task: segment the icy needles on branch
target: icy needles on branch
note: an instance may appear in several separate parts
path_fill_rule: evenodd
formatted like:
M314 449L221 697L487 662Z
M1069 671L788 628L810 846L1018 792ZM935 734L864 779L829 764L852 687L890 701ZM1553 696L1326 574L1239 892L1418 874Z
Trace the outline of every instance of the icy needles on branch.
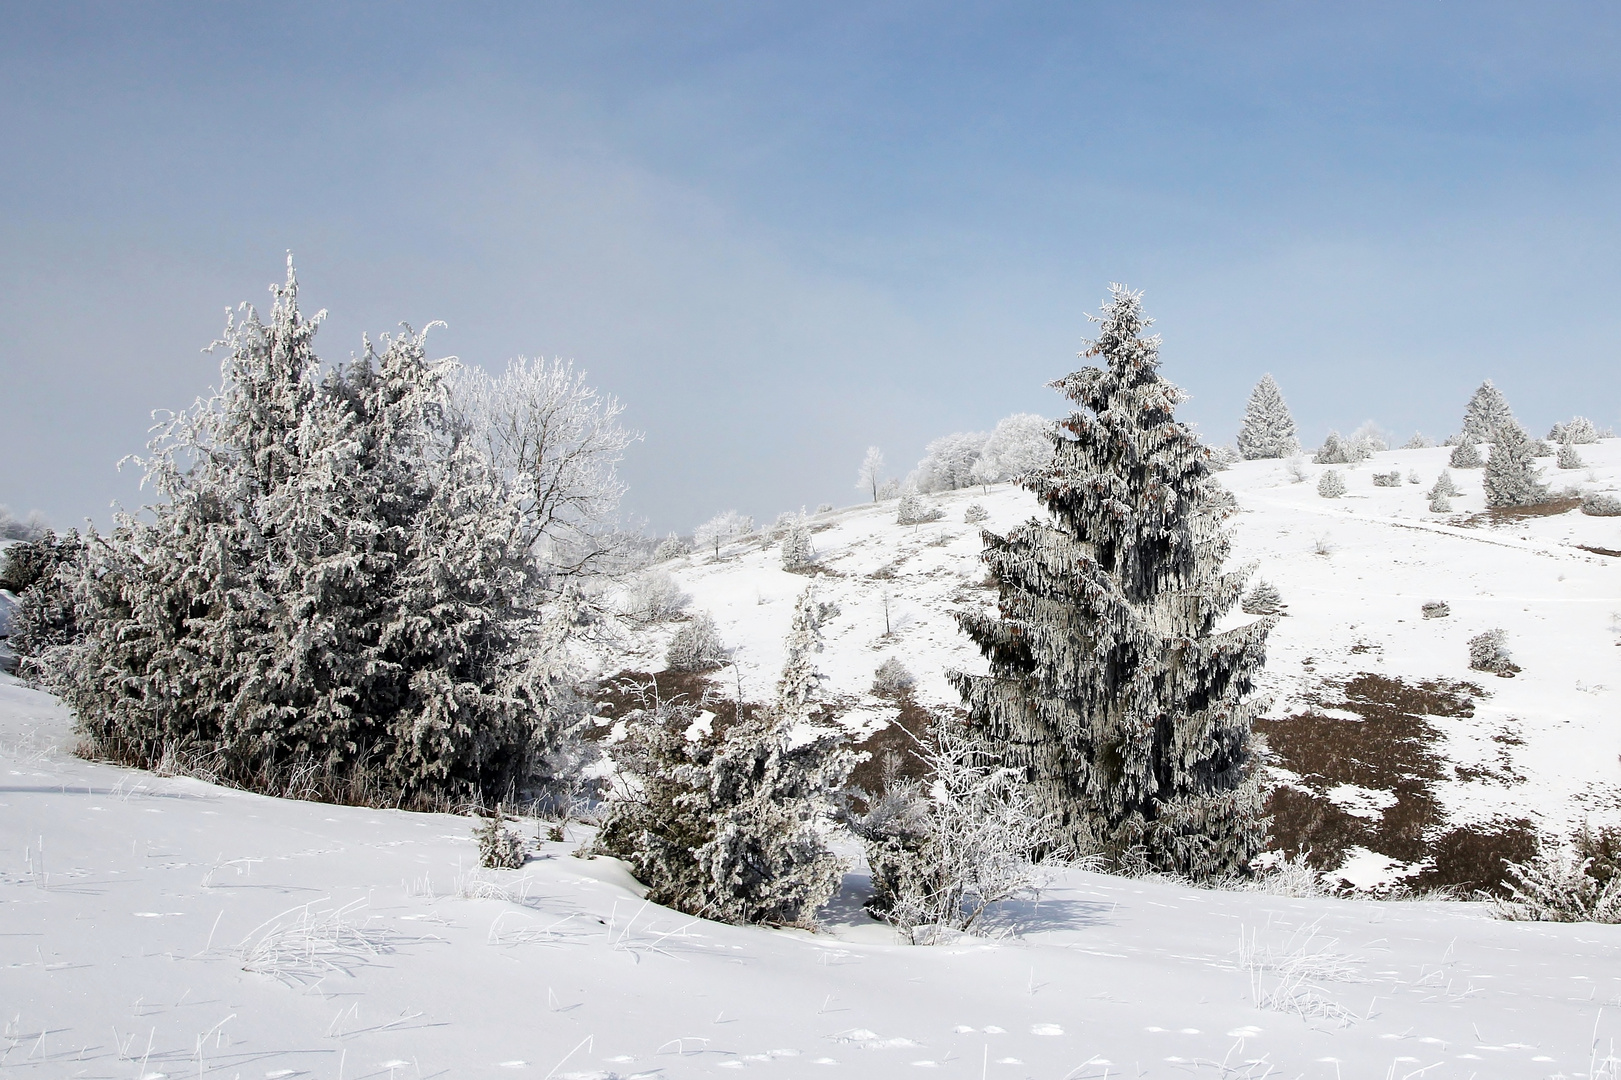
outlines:
M1173 414L1182 392L1159 376L1158 337L1148 337L1139 295L1116 285L1086 355L1103 358L1104 367L1086 367L1053 384L1079 406L1060 426L1063 435L1052 463L1022 481L1047 506L1051 523L1031 522L1004 537L987 535L985 556L1000 593L998 614L966 613L958 620L990 662L990 676L953 675L973 720L1027 780L1038 811L1054 816L1067 845L1079 854L1102 852L1114 862L1210 878L1241 871L1266 840L1261 777L1250 732L1255 705L1248 701L1273 616L1218 634L1216 622L1238 602L1244 575L1222 572L1229 545L1203 445Z

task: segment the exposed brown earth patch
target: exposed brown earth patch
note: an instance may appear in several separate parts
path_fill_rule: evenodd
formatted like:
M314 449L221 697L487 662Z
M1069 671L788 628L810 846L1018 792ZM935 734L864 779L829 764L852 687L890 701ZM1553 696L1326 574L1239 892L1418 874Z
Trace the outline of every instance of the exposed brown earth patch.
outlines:
M1522 506L1500 507L1489 508L1466 519L1465 524L1503 525L1526 519L1556 516L1579 508L1583 500L1578 496L1548 499L1542 502Z
M1394 678L1366 673L1327 688L1314 709L1285 718L1257 720L1255 728L1267 738L1277 764L1300 777L1296 783L1276 789L1270 799L1275 845L1292 854L1306 851L1309 863L1329 872L1340 867L1348 848L1362 847L1400 861L1425 867L1407 883L1418 888L1493 889L1501 887L1503 859L1523 860L1535 850L1535 835L1526 821L1500 821L1489 826L1451 827L1434 793L1435 784L1455 773L1436 751L1442 735L1430 720L1435 717L1471 718L1484 689L1474 684L1435 679L1416 684ZM1328 792L1341 785L1353 785L1392 797L1389 805L1355 814L1328 798ZM1500 769L1459 778L1510 781L1505 760ZM1328 715L1328 709L1353 713L1355 719Z

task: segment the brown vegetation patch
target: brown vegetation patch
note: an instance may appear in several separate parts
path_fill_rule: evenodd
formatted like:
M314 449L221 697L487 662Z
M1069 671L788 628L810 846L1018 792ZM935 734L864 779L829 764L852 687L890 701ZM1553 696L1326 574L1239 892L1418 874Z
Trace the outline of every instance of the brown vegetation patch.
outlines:
M1582 502L1581 496L1553 498L1537 503L1520 506L1494 507L1470 516L1467 520L1467 524L1483 523L1493 525L1509 524L1526 519L1556 516L1579 508Z
M1429 717L1473 717L1475 700L1485 694L1477 684L1438 679L1415 684L1387 676L1363 673L1335 687L1316 702L1318 708L1352 712L1356 719L1335 717L1314 709L1281 719L1258 719L1254 728L1266 737L1277 764L1300 777L1297 785L1277 787L1270 798L1275 846L1292 854L1307 851L1309 863L1327 871L1339 867L1348 848L1359 846L1406 863L1426 863L1426 868L1410 882L1417 887L1495 888L1501 885L1503 858L1520 859L1535 846L1534 836L1523 822L1497 823L1490 827L1449 828L1433 787L1452 772L1435 751L1441 735ZM1333 803L1326 793L1343 783L1390 794L1395 801L1376 816L1358 816Z
M738 705L734 689L727 685L725 669L708 672L688 672L662 671L654 673L625 670L599 680L593 697L597 719L587 737L598 739L605 737L615 722L636 710L653 707L658 702L685 702L716 714L711 728L718 734L737 723ZM757 703L743 702L744 718L753 716L761 706Z
M918 753L919 747L931 738L931 730L942 717L916 700L910 691L895 695L878 695L899 708L899 715L852 748L869 753L869 758L855 767L850 778L850 786L870 795L881 795L885 789L884 776L887 758L896 758L896 776L900 779L915 779L926 782L930 777L930 772Z
M1595 546L1578 544L1576 546L1580 549L1588 552L1605 556L1621 558L1621 550L1616 550Z

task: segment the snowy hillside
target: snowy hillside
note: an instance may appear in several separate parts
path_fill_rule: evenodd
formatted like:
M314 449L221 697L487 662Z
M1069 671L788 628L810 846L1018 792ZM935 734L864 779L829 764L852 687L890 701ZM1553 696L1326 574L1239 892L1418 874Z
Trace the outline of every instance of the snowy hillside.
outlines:
M1285 789L1274 802L1280 839L1358 884L1475 885L1496 873L1499 856L1525 857L1534 829L1562 834L1576 823L1621 821L1621 730L1613 723L1621 693L1621 518L1582 515L1569 498L1524 512L1486 514L1478 470L1452 471L1461 492L1449 514L1430 513L1425 493L1447 463L1448 448L1388 451L1347 470L1344 498L1322 498L1315 482L1325 467L1307 463L1300 483L1279 460L1243 461L1220 475L1241 509L1232 519L1235 563L1256 562L1257 576L1278 585L1288 609L1271 639L1264 689L1272 701L1264 724ZM942 673L950 668L983 671L980 658L952 617L967 605L994 603L980 560L979 527L962 520L969 504L983 504L991 531L1003 532L1039 511L1032 495L1006 484L930 497L942 520L917 526L898 526L894 501L837 511L816 517L814 571L787 573L774 544L762 538L663 564L692 599L690 611L711 610L738 664L717 681L748 700L768 700L794 600L809 585L839 605L820 664L846 723L865 732L896 716L897 706L870 693L874 671L888 657L898 657L918 678L918 701L939 709L959 704ZM1588 468L1560 472L1545 458L1547 481L1592 492L1621 487L1621 439L1581 447ZM1521 671L1512 679L1470 670L1467 641L1499 627ZM657 671L674 624L640 636L638 651L605 660L606 670ZM1399 487L1374 486L1373 473L1402 473ZM1425 619L1421 606L1444 600L1451 614Z
M0 1071L11 1077L181 1078L661 1078L724 1076L889 1078L914 1074L986 1079L1220 1076L1503 1078L1616 1075L1606 1056L1621 1023L1621 928L1494 922L1475 904L1285 899L1067 872L1034 904L999 913L1012 936L930 948L903 945L858 912L859 875L824 914L825 933L722 926L646 905L617 862L570 858L571 843L544 843L522 871L479 871L468 819L284 801L85 762L62 752L69 720L51 699L0 676Z

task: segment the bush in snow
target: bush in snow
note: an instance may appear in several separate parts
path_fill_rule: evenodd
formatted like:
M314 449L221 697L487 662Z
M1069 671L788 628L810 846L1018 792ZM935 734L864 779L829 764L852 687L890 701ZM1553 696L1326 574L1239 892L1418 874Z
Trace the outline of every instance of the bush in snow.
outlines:
M1485 463L1474 443L1465 441L1456 444L1449 458L1448 465L1453 468L1466 469L1481 468Z
M1237 449L1244 459L1279 458L1287 457L1300 449L1295 424L1277 384L1270 374L1265 374L1252 390L1237 439Z
M877 501L885 501L899 497L902 492L901 482L895 478L888 478L881 483L878 489Z
M916 679L897 657L889 657L880 665L875 674L872 690L876 695L898 695L906 693L914 687Z
M676 630L666 650L666 668L678 672L696 672L708 670L723 665L731 655L723 644L712 616L707 612L702 612Z
M1421 612L1424 619L1444 618L1450 616L1450 605L1444 601L1429 601L1421 604Z
M962 725L947 722L934 729L931 740L915 750L933 781L927 792L918 781L901 779L888 761L883 795L868 799L868 811L845 820L862 842L872 874L874 892L866 910L893 925L914 945L944 943L959 933L973 933L990 905L1041 889L1048 879L1036 864L1039 858L1060 862L1065 854L1056 817L1041 812L1020 770L998 764L992 750Z
M1621 501L1616 496L1604 493L1594 493L1584 497L1581 506L1581 513L1593 516L1621 516Z
M1049 522L1031 521L1005 537L987 535L983 555L999 594L998 610L964 612L958 622L989 660L989 675L951 674L974 726L984 731L1005 765L1027 779L1035 816L1051 818L1065 846L1080 854L1103 853L1118 865L1144 865L1203 879L1240 872L1266 842L1263 779L1250 734L1255 707L1248 699L1272 620L1264 618L1218 634L1216 624L1238 601L1243 575L1222 572L1230 542L1211 503L1214 484L1198 437L1172 413L1182 394L1158 374L1157 337L1148 337L1139 294L1115 285L1087 356L1102 356L1105 365L1077 371L1053 384L1076 403L1051 467L1021 481L1049 509Z
M1547 487L1539 481L1539 472L1535 467L1531 441L1517 424L1507 423L1498 428L1497 437L1485 467L1483 486L1486 504L1490 507L1508 507L1530 505L1545 501L1548 496Z
M1491 901L1492 913L1505 920L1526 921L1621 923L1621 830L1606 828L1594 834L1586 824L1567 847L1543 846L1532 860L1506 863L1508 897Z
M1326 498L1338 498L1344 495L1347 490L1343 478L1337 470L1330 469L1325 471L1319 479L1317 489L1320 496Z
M1402 473L1398 470L1393 470L1388 473L1373 473L1373 485L1380 487L1402 487Z
M1495 674L1501 677L1511 677L1521 670L1513 661L1506 645L1506 634L1499 628L1484 632L1470 639L1468 645L1470 668Z
M1416 432L1403 446L1402 449L1422 449L1434 447L1435 445L1434 441L1420 432Z
M883 453L879 447L871 446L867 450L858 470L856 485L857 489L870 493L875 503L884 497L883 493L884 479L882 475L885 465Z
M977 458L970 467L969 474L973 482L983 485L1005 481L1046 466L1052 460L1054 444L1054 427L1053 422L1036 414L1020 413L1002 419L986 439Z
M506 827L503 813L498 805L494 814L486 819L473 831L478 847L481 867L491 869L520 869L528 859L524 843L516 831Z
M720 556L721 549L727 544L751 534L754 530L754 523L751 517L740 515L735 510L727 510L699 525L694 532L694 543L698 548L710 550L717 560Z
M1548 440L1555 443L1591 444L1599 441L1600 434L1593 422L1582 416L1576 416L1571 421L1556 423L1550 431Z
M1385 432L1374 422L1370 420L1363 423L1346 442L1346 451L1349 463L1354 463L1371 457L1375 454L1384 452L1389 449L1389 441Z
M1487 378L1475 392L1466 407L1462 430L1459 437L1460 444L1496 443L1501 428L1509 425L1519 428L1504 395ZM1454 467L1470 467L1455 464Z
M672 532L664 539L660 541L654 551L653 558L655 562L661 562L687 555L692 552L692 546L683 539Z
M84 544L75 530L60 535L48 530L39 538L10 545L0 555L0 586L17 596L16 608L11 612L8 645L19 658L41 659L48 649L68 645L78 637L72 590L77 570L84 558Z
M1443 469L1430 489L1428 493L1432 499L1437 496L1451 497L1460 494L1449 472Z
M792 737L808 728L821 676L814 670L813 653L820 651L822 623L832 612L807 590L797 605L787 644L788 656L772 707L741 718L722 734L687 738L696 711L691 706L661 703L628 717L628 736L613 752L628 786L613 799L596 842L598 849L626 860L648 891L649 900L695 915L733 923L812 926L817 908L833 894L842 878L843 864L827 847L824 831L832 800L856 761L842 733L820 732L808 740Z
M1261 579L1243 598L1240 606L1243 613L1255 615L1271 615L1280 614L1284 609L1281 594L1275 586Z
M1343 464L1350 463L1351 459L1347 456L1347 448L1340 434L1336 431L1330 430L1323 443L1313 456L1313 461L1318 464Z
M903 525L913 525L935 521L943 518L943 511L925 506L916 491L908 491L901 496L896 523Z
M1452 508L1449 496L1443 493L1432 493L1429 497L1428 510L1433 513L1452 513Z
M1212 470L1217 472L1226 470L1243 459L1239 451L1230 446L1224 445L1210 448L1209 464Z
M649 570L635 576L626 585L623 602L623 614L634 622L645 624L662 622L677 618L690 602L690 596L683 592L670 574L659 570Z
M834 510L835 508L833 504L824 502L817 505L815 512L818 515L828 513Z
M1306 467L1304 454L1296 453L1288 458L1285 466L1287 475L1292 483L1302 483L1309 479L1310 472Z
M1576 449L1573 441L1560 442L1556 458L1557 468L1566 470L1584 468L1585 464Z
M783 568L790 571L798 570L810 565L814 559L814 552L809 524L802 511L792 519L782 540L780 550Z
M147 768L164 759L207 762L210 772L228 783L281 793L296 785L301 797L407 806L540 795L575 781L585 749L577 735L584 724L564 646L572 611L557 585L589 567L593 514L613 501L610 461L579 476L560 464L550 474L582 489L572 508L545 501L531 483L547 463L521 454L479 425L508 422L455 402L447 381L453 362L427 359L424 335L407 329L334 369L323 366L312 347L319 320L303 318L291 265L267 322L249 307L226 324L220 389L160 426L144 464L146 482L163 500L138 516L121 514L111 534L89 536L69 582L79 637L38 657L49 684L76 712L84 742L96 754ZM604 424L602 402L564 377L562 424L572 408L597 411L585 426ZM500 413L526 431L529 417ZM620 439L604 436L607 459Z
M979 503L971 503L965 510L963 519L965 523L973 524L987 520L989 516L988 511Z
M1421 483L1421 478L1415 469L1410 469L1406 479L1408 484L1417 485Z

